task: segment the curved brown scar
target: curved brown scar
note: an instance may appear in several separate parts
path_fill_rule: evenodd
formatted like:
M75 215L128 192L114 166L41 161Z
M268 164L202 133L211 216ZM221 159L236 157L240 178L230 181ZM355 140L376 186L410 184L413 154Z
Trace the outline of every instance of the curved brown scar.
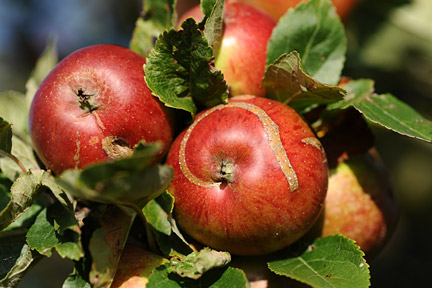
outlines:
M324 161L322 162L327 162L326 154L324 148L321 143L317 138L313 137L302 138L301 142L311 146L317 149L322 153L324 157Z
M278 126L263 109L253 104L241 102L233 102L226 104L222 104L214 107L201 114L187 130L180 144L179 157L179 165L183 174L190 182L203 187L211 187L221 185L218 183L208 182L198 178L189 170L186 162L185 151L188 140L193 130L198 123L213 112L227 108L239 108L247 110L257 116L262 124L268 138L269 144L275 156L278 163L288 182L291 191L297 190L299 186L297 176L289 160L281 140Z
M79 166L80 160L80 143L81 145L80 139L80 135L79 131L76 131L76 149L75 154L73 158L75 163L75 168L76 170Z

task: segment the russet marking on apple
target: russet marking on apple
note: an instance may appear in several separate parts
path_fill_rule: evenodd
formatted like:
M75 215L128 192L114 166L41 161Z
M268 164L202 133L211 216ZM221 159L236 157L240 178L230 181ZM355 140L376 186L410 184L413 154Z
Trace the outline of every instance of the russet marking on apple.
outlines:
M321 151L321 154L322 152L324 156L326 155L324 148L321 143L317 138L312 137L308 137L303 139L300 141L308 145L310 145L315 148ZM325 156L323 161L326 162L327 162L327 156L326 158Z
M179 162L180 168L185 177L191 182L202 187L211 187L223 184L219 182L206 182L196 177L189 169L186 162L185 153L187 142L195 126L203 119L216 111L231 108L240 108L248 111L256 115L262 124L267 135L269 144L277 160L277 161L289 184L290 189L292 192L298 189L298 181L297 176L289 160L280 138L278 126L263 109L250 103L240 102L233 102L231 103L218 105L208 110L198 118L196 120L187 130L182 140L179 152Z

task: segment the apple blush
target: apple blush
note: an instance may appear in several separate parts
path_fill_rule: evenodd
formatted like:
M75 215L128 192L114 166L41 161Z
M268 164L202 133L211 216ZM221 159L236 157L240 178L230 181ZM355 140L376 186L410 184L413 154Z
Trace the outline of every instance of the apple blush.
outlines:
M146 58L126 48L113 45L96 45L80 49L71 54L60 62L43 81L34 97L30 112L30 129L35 151L47 168L58 174L67 169L82 168L93 163L126 157L132 152L133 146L143 139L148 143L159 142L163 145L157 160L165 154L173 138L173 125L168 111L151 92L144 81L143 67Z
M264 98L246 95L231 98L228 104L219 105L205 110L197 115L194 122L175 139L167 157L167 164L173 166L175 175L169 190L175 197L174 215L181 228L194 239L208 246L240 255L252 255L265 254L284 248L303 236L314 223L321 212L327 191L328 171L326 156L319 141L303 119L291 108L279 102Z

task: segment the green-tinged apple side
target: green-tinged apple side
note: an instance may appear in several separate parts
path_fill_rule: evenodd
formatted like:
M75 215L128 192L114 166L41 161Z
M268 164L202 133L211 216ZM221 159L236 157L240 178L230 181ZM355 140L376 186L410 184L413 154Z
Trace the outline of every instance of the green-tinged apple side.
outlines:
M174 166L175 177L169 190L176 198L174 214L181 228L193 238L211 247L241 255L252 255L269 253L284 248L304 235L316 220L322 209L327 189L328 172L326 156L320 143L303 119L291 108L283 104L266 98L244 95L231 98L228 104L215 106L198 114L193 124L176 138L168 154L167 164Z
M173 125L170 113L158 99L152 95L145 82L143 68L145 58L126 48L113 45L94 45L76 51L64 59L53 69L40 86L33 100L30 112L30 129L35 151L47 168L58 174L67 169L82 168L90 164L128 156L131 152L134 145L143 139L147 142L161 142L163 147L156 162L166 153L173 137Z
M335 169L330 170L329 183L327 197L325 202L324 219L322 234L324 236L336 234L342 234L356 241L356 242L369 259L373 258L383 247L390 235L397 219L397 207L391 193L388 176L385 170L376 159L369 154L365 154L349 158L339 163Z
M223 20L224 24L221 47L216 54L215 67L222 72L229 87L231 96L235 96L245 94L250 94L258 96L265 96L266 89L261 84L265 72L267 43L270 37L276 22L266 14L249 5L242 3L227 3L225 7ZM186 18L191 17L200 22L203 18L203 14L199 5L184 13L178 23L182 23Z

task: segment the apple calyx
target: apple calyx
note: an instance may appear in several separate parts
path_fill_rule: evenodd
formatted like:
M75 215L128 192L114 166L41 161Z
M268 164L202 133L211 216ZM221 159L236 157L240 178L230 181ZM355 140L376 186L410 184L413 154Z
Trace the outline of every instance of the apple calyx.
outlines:
M90 93L86 92L84 88L80 87L77 90L76 94L78 98L78 100L80 104L80 108L88 112L92 112L98 109L99 108L93 96L95 95L94 93Z
M102 141L102 147L105 152L110 159L116 160L126 158L131 156L133 152L133 148L131 148L129 144L124 140L115 136L106 136Z
M220 183L221 187L223 187L232 182L234 177L234 171L235 165L233 161L231 160L227 160L223 159L220 164L220 166L217 172L216 173L216 177L215 181Z

